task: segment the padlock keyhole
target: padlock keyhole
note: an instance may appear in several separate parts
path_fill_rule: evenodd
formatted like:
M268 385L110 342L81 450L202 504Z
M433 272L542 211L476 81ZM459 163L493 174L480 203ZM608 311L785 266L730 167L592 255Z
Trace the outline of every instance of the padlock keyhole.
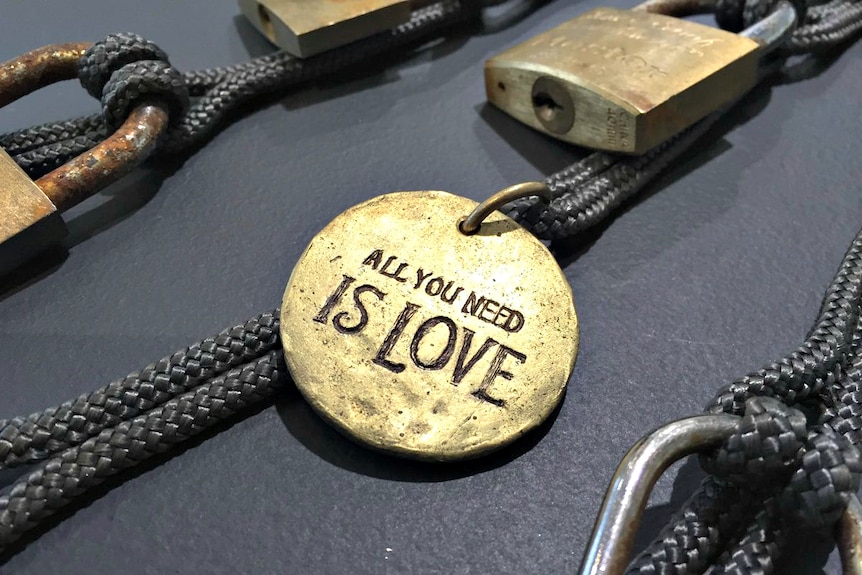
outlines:
M558 81L549 77L540 77L534 83L531 92L532 104L536 117L545 129L554 134L565 134L572 128L575 118L575 106L569 91Z
M550 95L544 92L539 92L533 96L533 105L538 116L547 122L553 121L554 116L561 110L565 107L559 103Z

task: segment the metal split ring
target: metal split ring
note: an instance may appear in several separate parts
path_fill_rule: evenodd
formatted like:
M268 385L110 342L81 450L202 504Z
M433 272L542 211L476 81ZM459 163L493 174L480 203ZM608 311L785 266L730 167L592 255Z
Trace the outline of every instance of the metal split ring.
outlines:
M465 218L459 222L458 227L461 232L466 235L473 235L479 230L483 221L492 213L506 204L515 200L526 197L537 196L547 203L552 200L551 191L545 182L525 182L505 188L493 195L481 203Z

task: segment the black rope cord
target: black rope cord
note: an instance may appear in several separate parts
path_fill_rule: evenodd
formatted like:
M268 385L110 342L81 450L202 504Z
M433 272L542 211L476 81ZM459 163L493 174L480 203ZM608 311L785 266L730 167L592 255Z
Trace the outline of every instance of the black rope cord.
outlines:
M428 38L476 15L482 6L499 2L468 0L447 0L416 11L410 22L391 31L305 60L295 59L285 53L267 55L239 65L209 69L185 74L185 81L189 94L198 100L171 133L165 153L185 153L204 143L231 112L266 93L282 92L297 85L333 74L395 48L405 47ZM69 121L50 123L0 136L0 144L31 177L39 177L87 150L106 137L109 130L102 114L97 114ZM833 0L825 3L813 0L801 20L800 24L782 48L786 53L813 54L825 52L856 37L862 28L862 4L852 0ZM82 63L82 82L92 95L101 98L100 86L111 76L104 71L114 71L129 62L128 53L139 58L167 62L167 56L158 47L135 35L118 33L102 43L101 59L95 66ZM755 23L771 11L775 0L721 0L716 6L718 22L724 27L736 31Z
M739 431L702 463L711 474L655 542L630 565L629 574L674 573L699 573L714 563L715 573L770 573L790 529L801 526L825 528L835 523L846 505L847 498L858 490L862 465L859 452L862 422L862 324L859 319L862 302L862 231L855 238L825 296L820 315L804 345L786 357L721 389L706 411L744 415ZM811 426L799 407L819 416Z
M482 4L474 0L445 0L413 12L410 21L392 30L307 59L296 59L282 52L264 56L240 65L193 72L184 76L186 89L195 102L181 117L175 120L158 152L163 155L187 154L209 140L228 116L247 104L268 94L281 93L300 84L330 76L397 48L404 48L427 41L479 14ZM82 84L91 95L102 100L103 114L59 123L47 124L0 136L0 144L31 177L39 177L89 149L106 137L122 113L113 102L105 101L104 86L110 81L116 84L132 83L129 93L134 93L141 79L123 77L123 67L135 61L155 61L169 67L168 57L157 46L135 34L114 34L92 48L80 63L79 74ZM130 102L120 102L126 108Z
M858 489L862 465L857 447L862 436L862 326L859 319L862 294L862 232L858 233L826 295L820 316L804 344L791 355L722 389L707 410L743 415L738 433L702 462L711 474L659 539L632 563L630 573L698 573L711 566L714 573L769 573L792 527L800 521L820 527L831 525L842 511L847 497ZM39 464L0 498L0 550L106 478L166 450L243 409L265 401L288 383L278 336L278 313L275 309L166 358L148 368L45 412L0 422L0 468L28 464ZM187 111L174 110L172 128L161 149L166 153L187 153L210 138L230 113L262 94L281 91L350 66L391 49L422 42L478 13L479 4L446 0L416 12L409 24L346 48L303 61L278 53L240 65L186 74L181 87L193 100ZM554 198L549 208L525 199L512 205L511 214L542 239L560 239L577 234L603 220L697 141L723 113L719 111L644 156L630 159L597 152L546 179ZM125 90L128 66L151 60L169 69L168 57L156 46L134 35L115 35L96 45L81 62L81 80L88 92L103 99L103 115L44 125L0 137L0 144L31 174L43 173L98 143L135 100L138 83ZM800 25L783 47L785 54L815 54L849 41L862 30L862 3L836 0L804 6ZM773 11L774 1L720 1L716 7L719 24L733 31L749 26Z

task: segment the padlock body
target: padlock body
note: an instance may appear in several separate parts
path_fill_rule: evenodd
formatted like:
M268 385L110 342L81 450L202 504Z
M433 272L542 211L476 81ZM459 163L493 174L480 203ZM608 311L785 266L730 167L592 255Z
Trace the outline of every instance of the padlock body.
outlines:
M309 57L395 27L409 20L411 15L410 0L238 0L241 11L252 24L273 43L295 56L303 58Z
M12 270L48 247L62 240L67 232L65 225L57 209L49 199L4 150L0 149L0 276Z
M524 123L562 140L591 148L634 154L641 154L672 137L708 114L742 96L756 83L759 45L753 40L704 25L643 11L598 8L489 59L485 69L487 94L490 102Z

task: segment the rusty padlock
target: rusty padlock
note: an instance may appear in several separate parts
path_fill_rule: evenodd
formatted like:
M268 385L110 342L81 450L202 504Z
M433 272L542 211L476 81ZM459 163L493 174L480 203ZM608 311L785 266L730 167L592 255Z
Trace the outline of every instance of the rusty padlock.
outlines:
M561 140L596 149L639 155L671 138L715 110L738 99L756 84L759 59L767 47L788 33L795 23L795 10L787 3L766 23L737 34L658 13L672 7L672 2L653 0L630 10L597 8L487 60L485 68L487 100L521 122Z
M136 107L119 129L95 147L34 182L4 150L0 147L0 277L62 240L68 232L60 214L119 178L150 155L168 124L168 112L156 102L147 102ZM77 77L79 61L91 43L69 43L41 48L0 64L0 107L50 83Z

